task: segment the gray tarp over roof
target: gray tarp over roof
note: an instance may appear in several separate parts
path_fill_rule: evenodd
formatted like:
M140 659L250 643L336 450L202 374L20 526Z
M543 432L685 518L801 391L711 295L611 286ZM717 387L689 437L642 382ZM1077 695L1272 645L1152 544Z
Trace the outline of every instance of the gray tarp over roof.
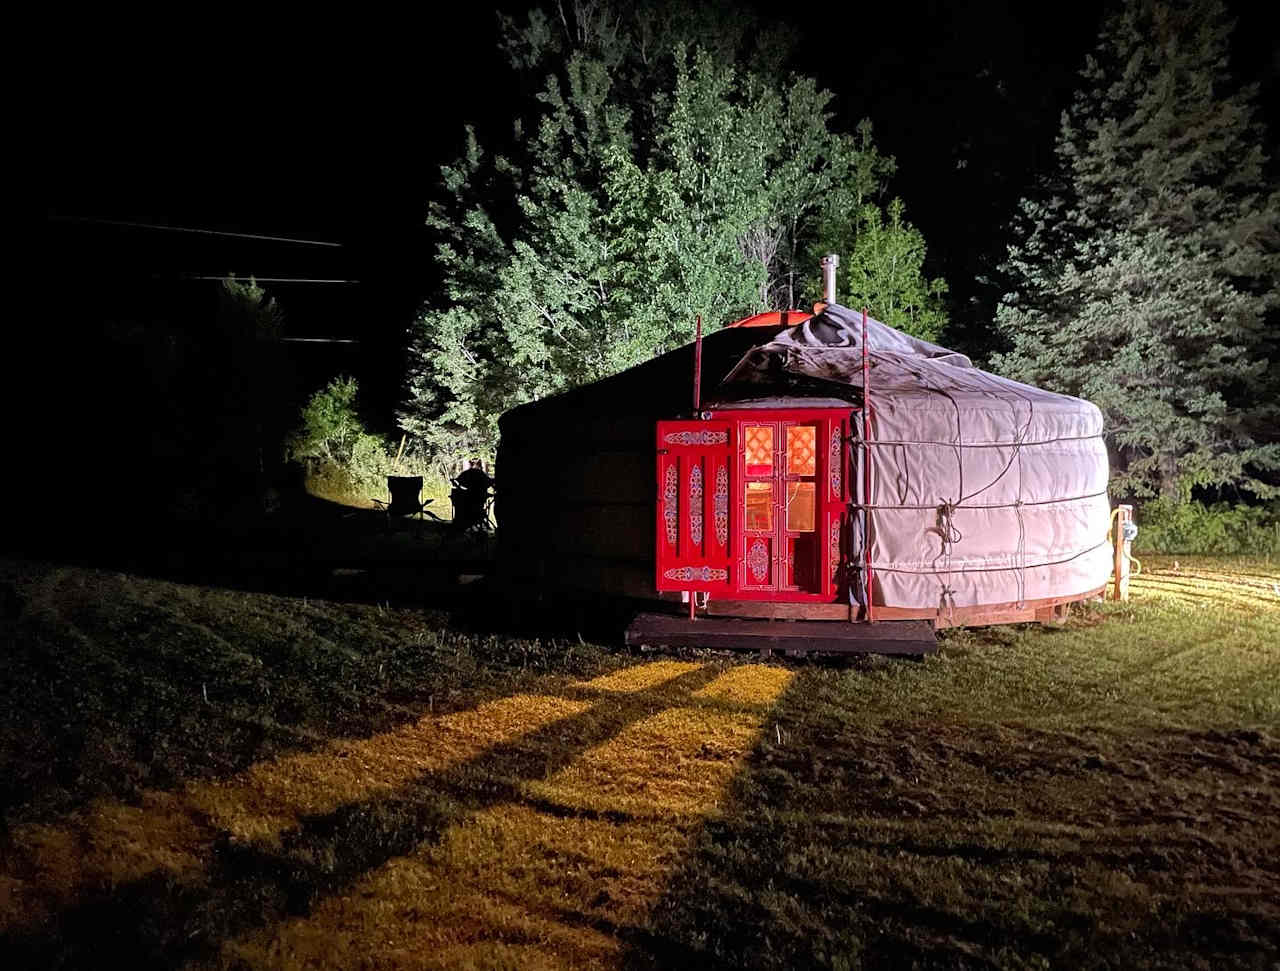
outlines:
M1009 603L1085 593L1106 583L1112 557L1105 541L1111 509L1106 495L1108 468L1100 410L1087 401L1015 382L977 369L967 357L870 319L866 323L871 415L871 541L877 603L914 607ZM818 394L862 403L862 314L831 304L824 312L747 352L715 393L713 405L760 407ZM860 542L863 504L856 504L851 542ZM855 438L861 439L861 423L854 421ZM855 462L868 450L854 447Z

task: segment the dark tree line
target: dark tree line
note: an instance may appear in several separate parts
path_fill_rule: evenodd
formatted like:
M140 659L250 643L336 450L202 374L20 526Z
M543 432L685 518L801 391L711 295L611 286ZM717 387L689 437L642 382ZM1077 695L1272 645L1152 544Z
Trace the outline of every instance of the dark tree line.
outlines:
M499 414L515 404L617 371L685 340L695 314L712 328L764 307L804 305L817 297L817 256L830 249L843 254L840 294L894 325L931 338L944 329L946 283L925 274L925 240L886 191L896 163L876 150L869 120L848 133L833 129L830 99L796 64L793 40L779 26L681 1L642 6L581 0L502 22L502 50L529 93L498 152L470 132L465 155L447 167L430 217L445 285L413 327L403 427L440 454L489 450ZM1273 495L1279 467L1276 356L1278 202L1256 108L1257 88L1233 80L1228 46L1233 25L1220 0L1123 0L1110 7L1056 141L1053 168L1022 204L999 276L1005 295L982 343L1004 345L991 364L997 371L1095 401L1105 411L1119 494L1188 496L1195 487ZM955 330L974 338L973 320Z
M1256 86L1239 84L1230 73L1229 41L1233 25L1220 0L1124 2L1107 18L1056 141L1056 165L1037 194L1025 200L1005 269L1009 286L996 320L1009 349L995 359L995 367L1011 376L1086 397L1102 407L1118 468L1112 487L1124 494L1186 498L1194 488L1236 488L1260 497L1275 496L1280 466L1276 312L1280 307L1280 193L1268 175L1264 132L1257 118Z

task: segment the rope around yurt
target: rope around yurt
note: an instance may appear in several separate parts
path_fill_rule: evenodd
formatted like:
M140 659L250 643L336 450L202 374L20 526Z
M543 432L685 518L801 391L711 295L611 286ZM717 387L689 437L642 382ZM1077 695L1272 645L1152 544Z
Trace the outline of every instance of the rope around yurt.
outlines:
M1027 441L1036 415L1034 401L1029 397L1014 391L1015 396L1027 406L1025 422L1018 420L1018 406L1013 406L1013 438L1011 442L964 443L961 405L949 391L934 384L924 370L910 367L895 356L873 351L869 355L877 366L890 366L910 376L925 390L949 400L955 414L955 437L953 441L861 440L850 434L848 442L865 450L873 446L907 448L913 446L950 447L955 454L957 466L957 498L939 496L937 505L899 503L893 504L849 501L850 515L859 510L868 515L875 510L934 510L936 523L926 531L938 534L941 546L928 571L873 564L874 570L936 576L939 582L938 612L954 622L955 598L954 577L955 573L994 572L1006 569L993 567L955 568L952 557L956 547L965 538L953 520L958 509L1013 509L1018 524L1018 538L1014 553L1019 609L1026 604L1027 570L1065 564L1110 543L1110 535L1097 544L1058 560L1033 564L1027 562L1027 529L1024 506L1075 502L1107 495L1106 489L1082 495L1030 501L1024 499L1022 450L1027 447L1093 439L1099 435L1060 436L1050 439ZM990 481L970 492L965 491L963 457L966 448L1010 448L1009 460ZM1018 476L1016 496L1011 503L973 503L973 499L995 486L1008 474L1016 463ZM1005 402L1010 389L998 385L984 372L976 371L962 377L976 380L966 389L990 395L993 384L1002 394L994 397Z

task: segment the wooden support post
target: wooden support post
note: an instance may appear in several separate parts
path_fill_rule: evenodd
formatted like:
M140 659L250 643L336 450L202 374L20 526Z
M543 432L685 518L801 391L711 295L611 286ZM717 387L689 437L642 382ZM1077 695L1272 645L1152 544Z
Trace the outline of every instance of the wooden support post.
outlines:
M1133 506L1124 504L1117 506L1113 529L1114 551L1114 586L1113 599L1119 601L1127 601L1129 597L1130 541L1125 536L1124 524L1132 520Z
M862 313L862 360L863 382L862 386L863 456L864 481L863 486L863 543L865 554L865 617L868 623L874 622L871 535L872 485L871 465L872 461L870 413L869 368L869 356L867 342L867 311L864 306Z
M693 418L697 420L700 416L700 393L702 362L702 334L701 315L699 314L696 319L695 356L693 387Z

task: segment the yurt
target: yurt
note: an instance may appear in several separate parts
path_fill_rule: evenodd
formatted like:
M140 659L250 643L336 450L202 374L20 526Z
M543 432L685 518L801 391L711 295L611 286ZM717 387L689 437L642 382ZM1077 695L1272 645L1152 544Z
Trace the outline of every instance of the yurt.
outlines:
M934 627L1051 619L1070 602L1101 595L1111 572L1107 460L1100 411L1087 401L1025 385L980 370L964 355L907 335L859 312L829 302L809 314L796 311L759 315L602 381L511 410L502 419L496 474L500 580L516 595L544 599L611 597L682 615L842 621L926 620Z

